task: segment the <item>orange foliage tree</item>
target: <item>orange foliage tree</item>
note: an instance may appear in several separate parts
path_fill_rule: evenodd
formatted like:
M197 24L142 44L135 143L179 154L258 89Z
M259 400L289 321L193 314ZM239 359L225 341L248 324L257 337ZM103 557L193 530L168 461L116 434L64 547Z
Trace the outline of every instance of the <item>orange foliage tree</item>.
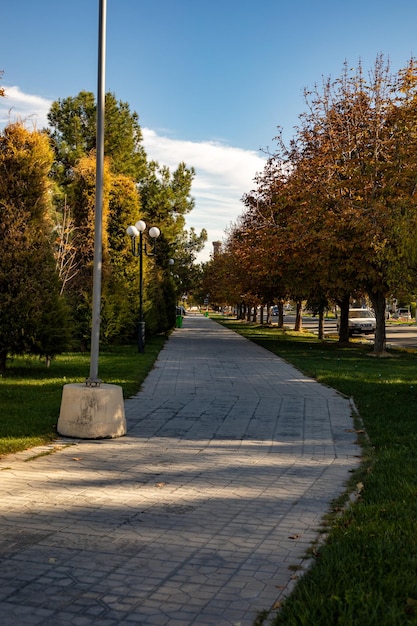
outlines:
M417 75L414 60L410 60L406 69L392 77L387 63L379 55L368 78L364 77L361 66L352 71L346 67L338 80L326 80L321 87L306 93L307 112L302 115L294 138L288 148L279 140L277 150L258 179L257 188L244 198L248 213L242 217L246 237L240 239L250 243L239 248L240 258L251 258L246 268L264 285L268 285L268 277L275 276L277 293L286 293L296 300L316 298L323 302L332 297L342 308L341 340L348 340L347 313L351 297L368 294L378 319L374 349L377 354L383 352L385 344L385 304L387 295L408 291L415 278L415 245L417 237L416 211L417 167L415 157L417 145L416 93ZM263 253L254 256L254 249Z

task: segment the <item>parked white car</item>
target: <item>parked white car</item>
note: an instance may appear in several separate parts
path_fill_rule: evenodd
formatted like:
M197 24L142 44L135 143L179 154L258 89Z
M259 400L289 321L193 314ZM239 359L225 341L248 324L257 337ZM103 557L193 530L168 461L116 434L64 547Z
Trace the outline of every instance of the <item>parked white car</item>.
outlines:
M349 328L349 335L358 334L374 334L376 327L376 319L374 313L370 309L362 308L353 308L349 310L349 318L348 322ZM337 323L338 331L339 329L339 319Z

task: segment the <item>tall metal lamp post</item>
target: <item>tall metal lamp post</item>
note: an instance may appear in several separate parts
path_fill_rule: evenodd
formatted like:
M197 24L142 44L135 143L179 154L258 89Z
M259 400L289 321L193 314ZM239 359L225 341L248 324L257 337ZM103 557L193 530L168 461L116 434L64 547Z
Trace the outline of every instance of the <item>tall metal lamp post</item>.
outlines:
M140 219L134 226L130 225L126 230L127 235L131 238L131 247L132 253L135 257L139 257L139 317L138 340L138 352L143 354L145 346L145 323L143 313L143 253L148 254L146 248L143 243L143 237L146 230L146 223ZM154 226L148 230L148 234L155 243L160 234L160 229Z
M126 422L124 408L123 391L121 386L103 383L98 376L101 284L102 248L102 214L103 192L104 142L105 92L105 41L106 19L106 0L99 0L99 31L97 114L96 185L94 264L93 277L93 298L90 375L85 384L71 383L64 385L60 413L57 425L57 432L64 436L89 439L112 438L122 436L126 433Z

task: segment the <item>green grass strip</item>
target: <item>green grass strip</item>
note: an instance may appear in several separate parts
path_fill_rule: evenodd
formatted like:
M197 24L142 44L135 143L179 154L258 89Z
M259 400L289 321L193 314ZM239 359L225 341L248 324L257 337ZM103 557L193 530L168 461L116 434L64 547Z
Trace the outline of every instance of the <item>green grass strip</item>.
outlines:
M48 369L40 360L33 358L15 358L10 360L5 374L0 379L0 456L44 444L57 438L56 426L59 415L63 386L68 383L83 382L89 376L90 353L69 353L56 357ZM136 346L121 346L102 350L99 357L99 376L104 382L122 386L124 398L135 394L153 365L165 341L165 337L155 337L148 340L144 354L139 354Z

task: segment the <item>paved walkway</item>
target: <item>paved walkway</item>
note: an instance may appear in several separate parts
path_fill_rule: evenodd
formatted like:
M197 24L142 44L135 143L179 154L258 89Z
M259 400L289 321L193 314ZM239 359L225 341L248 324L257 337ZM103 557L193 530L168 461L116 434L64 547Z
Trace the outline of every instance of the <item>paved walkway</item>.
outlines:
M143 625L186 626L251 626L259 611L269 608L292 589L294 569L305 563L306 551L317 536L320 522L330 503L343 489L343 485L358 462L349 402L332 390L313 381L273 355L203 316L186 316L182 329L176 329L138 395L126 401L128 436L113 440L87 441L59 440L56 453L32 458L38 449L3 459L0 463L0 620L1 626L86 626Z

